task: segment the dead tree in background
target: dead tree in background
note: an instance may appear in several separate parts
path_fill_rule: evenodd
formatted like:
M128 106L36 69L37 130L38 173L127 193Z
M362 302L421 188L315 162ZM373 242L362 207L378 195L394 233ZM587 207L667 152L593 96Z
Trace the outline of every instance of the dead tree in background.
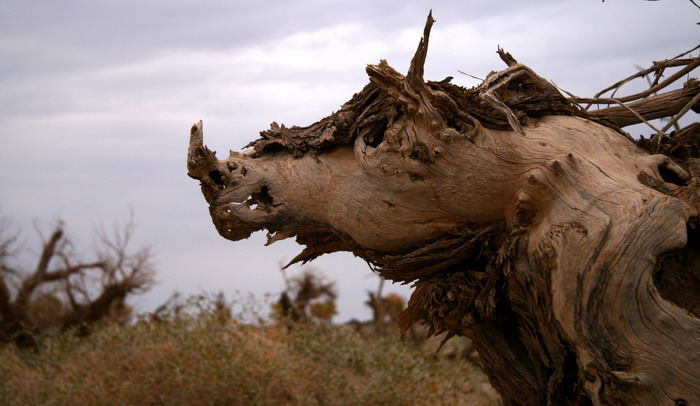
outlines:
M681 80L700 63L700 59L682 56L658 64L645 74L654 78L652 87L641 95L582 98L563 96L557 88L499 49L507 68L490 74L481 85L469 90L450 83L450 78L437 82L424 81L423 71L433 19L429 16L423 36L405 77L384 62L366 67L371 82L338 111L307 127L287 127L274 124L243 153L233 152L221 161L203 144L202 122L192 126L188 156L188 174L199 181L217 231L226 239L239 240L258 230L267 229L269 243L292 236L306 248L291 262L305 262L329 252L349 251L371 263L385 279L414 283L415 289L402 317L404 326L422 319L433 331L468 336L479 352L482 367L507 405L700 404L700 156L698 150L699 125L693 124L668 135L662 127L654 139L636 142L618 127L662 117L676 118L689 110L698 111L699 81L689 78L681 90L653 95L674 81ZM593 111L585 108L585 103L610 104L609 108Z
M98 248L92 260L80 259L73 251L71 241L65 236L63 224L59 223L43 243L33 270L22 269L11 264L12 248L16 241L16 236L1 236L0 240L0 339L7 340L51 326L79 326L109 319L119 322L127 319L131 312L126 302L127 296L144 292L151 287L154 270L150 249L143 248L134 252L128 251L134 225L130 222L110 235L103 231L98 233ZM6 235L8 230L5 225L2 230Z
M396 293L390 293L386 295L382 293L385 280L380 278L379 286L376 292L368 291L368 298L365 303L372 311L372 319L375 329L375 334L382 336L386 334L388 326L397 326L400 312L404 309L405 299Z
M277 318L282 321L296 323L305 323L318 320L329 321L337 313L335 302L337 294L334 282L327 281L316 271L309 269L304 270L301 274L288 279L283 268L282 273L285 283L285 288L277 302L272 306Z

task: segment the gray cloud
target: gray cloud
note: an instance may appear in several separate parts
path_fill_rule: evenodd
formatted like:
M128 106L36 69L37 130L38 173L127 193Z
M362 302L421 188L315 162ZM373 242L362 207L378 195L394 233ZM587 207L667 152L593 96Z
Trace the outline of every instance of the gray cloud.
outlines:
M363 67L384 57L401 72L407 69L430 6L436 18L426 70L427 79L440 79L451 74L464 87L478 82L458 73L458 69L481 77L503 66L494 51L499 44L543 76L580 95L587 95L633 72L635 64L646 65L652 60L672 56L696 44L698 12L690 3L631 1L606 2L552 1L510 2L399 1L379 2L274 1L265 3L218 1L67 1L55 2L5 2L0 17L0 209L30 234L32 218L45 223L62 216L73 234L86 242L95 225L125 218L132 208L137 225L137 242L154 245L158 254L160 286L140 301L144 309L152 308L175 289L191 293L203 290L274 292L282 286L276 263L300 250L290 240L262 248L262 234L235 245L216 235L196 183L185 175L185 154L189 125L203 118L208 145L222 153L242 147L273 121L304 125L328 115L368 82ZM366 290L377 285L362 262L340 254L322 257L317 265L341 283L341 319L368 315L362 304Z

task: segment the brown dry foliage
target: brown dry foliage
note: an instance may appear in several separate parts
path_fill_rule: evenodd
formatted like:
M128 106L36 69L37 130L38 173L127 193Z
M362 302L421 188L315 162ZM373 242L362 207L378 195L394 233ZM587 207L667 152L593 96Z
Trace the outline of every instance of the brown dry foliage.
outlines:
M394 338L365 338L346 327L327 325L299 325L292 330L280 325L256 325L241 323L239 314L223 324L215 303L205 304L198 300L198 313L161 311L159 322L143 320L133 325L112 325L97 331L89 337L78 339L72 334L58 331L41 339L39 353L22 352L11 346L0 346L0 404L11 406L33 404L72 405L252 405L256 404L275 405L403 405L407 404L494 405L498 403L492 390L474 366L463 360L452 361L434 357Z

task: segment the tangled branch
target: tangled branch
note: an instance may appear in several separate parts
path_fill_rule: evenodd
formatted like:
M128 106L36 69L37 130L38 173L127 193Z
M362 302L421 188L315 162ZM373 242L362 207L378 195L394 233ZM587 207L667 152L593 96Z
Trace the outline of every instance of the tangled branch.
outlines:
M694 78L688 78L680 89L657 94L662 90L678 82L700 66L700 57L691 57L692 53L700 48L700 45L673 58L655 62L649 68L643 69L628 77L621 80L597 93L594 97L590 98L579 97L567 92L569 101L578 106L594 118L605 120L619 127L624 127L635 124L644 123L654 130L659 140L664 137L668 137L667 131L672 127L677 126L680 119L690 111L700 112L700 82ZM649 78L649 86L646 90L631 95L619 97L615 96L623 86L639 78ZM669 117L669 121L662 128L658 128L649 122L652 120ZM672 69L679 69L664 79L664 75ZM595 105L599 109L590 109ZM602 96L607 93L611 93L606 97ZM602 108L611 105L615 106Z

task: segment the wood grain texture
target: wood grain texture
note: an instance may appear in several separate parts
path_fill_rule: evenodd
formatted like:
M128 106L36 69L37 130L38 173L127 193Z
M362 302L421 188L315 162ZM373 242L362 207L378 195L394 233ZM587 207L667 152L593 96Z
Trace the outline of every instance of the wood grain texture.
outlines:
M601 125L601 118L620 125L620 111L611 108L594 116L571 105L554 86L501 50L507 69L492 73L479 88L464 89L448 81L425 82L422 76L432 16L406 77L384 62L366 67L371 82L335 113L306 128L273 125L243 153L233 152L222 161L204 146L202 122L192 127L188 159L188 175L199 180L217 230L226 239L239 240L258 230L267 230L269 243L294 236L306 248L292 262L304 262L329 252L349 251L371 263L382 276L395 281L414 282L415 290L400 323L405 327L420 319L434 331L469 336L480 352L483 368L507 405L700 404L700 321L697 312L700 271L698 216L698 155L691 135L678 141L688 150L681 160L667 149L652 155L612 125ZM684 106L666 104L672 98L653 98L653 110L675 115ZM653 142L665 148L671 141Z

